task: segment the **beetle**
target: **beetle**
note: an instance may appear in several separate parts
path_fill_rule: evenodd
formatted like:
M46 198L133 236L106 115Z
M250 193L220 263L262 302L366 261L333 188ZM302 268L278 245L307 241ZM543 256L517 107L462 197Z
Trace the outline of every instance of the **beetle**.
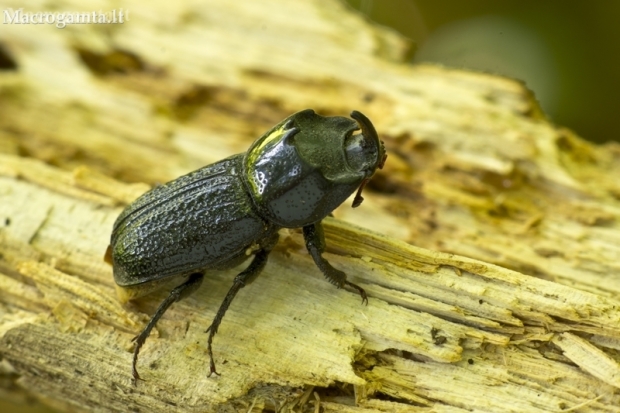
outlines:
M347 280L346 273L333 267L322 255L325 249L325 241L321 221L357 190L352 207L358 207L362 201L362 189L378 168L382 168L387 157L383 144L370 120L360 112L353 111L350 117L323 117L309 109L294 114L279 123L252 144L246 153L237 154L209 165L150 190L126 207L114 223L111 239L105 258L112 266L119 297L124 301L142 296L178 278L178 283L160 305L140 334L133 339L135 343L132 365L134 382L140 379L136 366L139 352L157 322L172 304L188 296L199 288L206 271L229 269L254 256L248 267L237 275L208 329L207 349L210 361L210 375L217 374L212 351L212 341L227 310L239 290L254 280L265 266L269 254L278 241L278 231L282 228L302 228L306 246L315 263L330 283L340 288L347 286L359 292L363 302L367 303L366 293L361 287Z

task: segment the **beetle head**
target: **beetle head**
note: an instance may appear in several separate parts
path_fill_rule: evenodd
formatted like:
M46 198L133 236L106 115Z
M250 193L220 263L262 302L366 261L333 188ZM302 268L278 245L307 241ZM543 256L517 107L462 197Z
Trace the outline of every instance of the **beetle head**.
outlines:
M319 221L329 214L358 188L358 194L355 198L353 206L358 206L362 200L360 193L363 186L385 161L385 150L371 122L360 112L354 111L351 115L354 120L342 117L322 117L309 109L290 116L253 143L244 158L245 178L249 190L257 207L266 218L282 227L299 227ZM353 133L361 128L361 133Z

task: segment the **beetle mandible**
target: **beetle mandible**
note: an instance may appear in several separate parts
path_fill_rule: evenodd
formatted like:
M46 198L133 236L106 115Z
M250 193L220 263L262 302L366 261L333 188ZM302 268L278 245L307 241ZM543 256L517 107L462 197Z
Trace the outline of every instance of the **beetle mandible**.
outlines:
M353 120L343 117L323 117L308 109L292 115L275 126L252 144L248 151L209 165L148 191L127 207L115 221L105 259L111 263L121 299L125 301L152 292L175 277L181 280L160 305L141 333L133 339L135 343L132 366L134 381L140 379L136 367L139 351L157 322L172 304L193 293L200 285L207 270L229 269L243 262L251 254L255 255L248 267L236 276L214 319L208 329L208 352L210 360L210 374L217 373L212 352L212 342L224 315L238 291L255 279L265 266L269 253L277 243L279 228L302 228L306 246L316 265L330 282L339 288L347 286L359 292L364 303L368 298L362 288L348 281L345 273L333 267L323 256L325 242L321 221L357 190L352 207L360 206L362 189L377 169L383 167L387 156L383 144L370 120L357 110L350 113Z

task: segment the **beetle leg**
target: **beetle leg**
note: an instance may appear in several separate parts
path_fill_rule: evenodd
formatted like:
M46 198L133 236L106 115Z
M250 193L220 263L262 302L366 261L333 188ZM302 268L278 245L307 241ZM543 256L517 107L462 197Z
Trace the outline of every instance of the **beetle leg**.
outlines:
M210 360L210 369L209 378L213 373L219 375L216 370L212 350L212 341L226 312L233 300L239 290L256 279L265 266L270 252L278 241L278 232L272 235L264 246L256 254L249 266L235 277L232 287L229 290L218 310L216 315L212 323L205 332L209 332L208 343L208 352Z
M362 288L355 284L348 281L345 273L333 267L322 255L325 249L325 238L321 222L317 222L303 227L303 233L307 248L315 263L322 272L329 282L340 288L346 285L357 290L362 298L362 303L368 303L366 292Z
M134 385L140 378L136 368L139 351L157 322L174 302L178 301L188 296L198 289L202 282L204 275L201 273L195 273L190 275L187 281L173 289L165 300L160 305L146 326L139 335L133 338L135 344L132 367L132 372L134 380Z

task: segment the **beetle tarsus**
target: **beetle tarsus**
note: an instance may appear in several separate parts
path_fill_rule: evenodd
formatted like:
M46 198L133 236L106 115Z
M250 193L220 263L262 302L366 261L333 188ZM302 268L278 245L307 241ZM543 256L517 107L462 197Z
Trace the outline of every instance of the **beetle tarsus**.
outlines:
M137 386L137 382L140 380L143 380L138 373L134 364L132 367L132 375L133 377L132 382L134 386Z

